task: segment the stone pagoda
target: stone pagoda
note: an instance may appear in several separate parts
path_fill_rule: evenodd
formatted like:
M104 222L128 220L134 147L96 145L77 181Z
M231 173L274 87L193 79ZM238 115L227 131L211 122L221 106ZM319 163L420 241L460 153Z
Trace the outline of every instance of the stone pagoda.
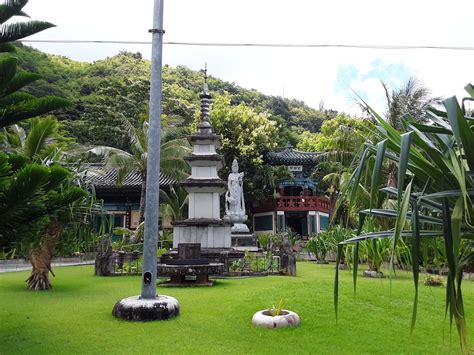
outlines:
M182 221L174 222L173 245L174 250L182 243L200 243L202 250L221 250L231 248L231 223L220 218L220 195L225 192L227 183L218 177L218 172L223 166L223 157L217 153L220 143L219 136L213 132L213 128L209 121L209 111L211 99L206 80L200 97L201 101L201 119L196 134L188 136L188 140L192 147L192 154L185 158L192 170L190 176L181 184L189 194L189 203L188 218Z

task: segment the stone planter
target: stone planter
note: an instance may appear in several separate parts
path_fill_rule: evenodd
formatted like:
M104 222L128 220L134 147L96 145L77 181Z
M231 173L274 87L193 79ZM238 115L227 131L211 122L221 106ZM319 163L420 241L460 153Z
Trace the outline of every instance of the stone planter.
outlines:
M276 316L272 316L268 310L257 311L253 316L252 323L254 326L266 328L278 328L295 327L299 326L300 322L299 316L295 313L291 311L287 310L282 310L281 315Z
M134 296L123 299L117 302L113 308L112 315L118 318L130 321L146 321L167 320L179 315L179 303L176 298L164 295L160 295L153 299L142 299L141 296Z

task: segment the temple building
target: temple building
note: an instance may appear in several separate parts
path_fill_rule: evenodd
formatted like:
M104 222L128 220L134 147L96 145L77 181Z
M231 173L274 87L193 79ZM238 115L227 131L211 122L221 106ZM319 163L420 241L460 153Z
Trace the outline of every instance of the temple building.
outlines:
M279 152L269 152L265 158L267 164L274 166L285 166L293 175L293 179L281 182L278 187L278 192L273 196L259 204L253 211L253 230L255 234L274 233L290 228L304 239L312 236L327 228L329 221L329 199L323 196L318 190L318 183L310 177L317 164L316 157L321 153L298 151L289 144L286 148Z
M103 201L103 207L108 215L108 220L112 216L112 220L111 225L108 229L112 230L116 227L122 227L131 229L135 229L139 223L139 212L142 181L141 175L136 171L130 172L125 178L122 185L117 186L117 178L118 172L114 169L105 169L103 164L86 164L84 167L87 171L85 178L87 185L92 186L98 199ZM160 188L166 190L172 185L176 183L175 180L161 173L160 176Z

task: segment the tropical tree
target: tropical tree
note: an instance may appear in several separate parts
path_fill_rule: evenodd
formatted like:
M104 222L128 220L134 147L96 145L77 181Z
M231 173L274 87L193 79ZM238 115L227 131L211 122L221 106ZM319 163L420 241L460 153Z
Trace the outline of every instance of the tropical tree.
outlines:
M160 213L163 219L171 221L176 221L183 220L187 218L188 199L188 194L185 189L180 187L176 187L170 186L169 191L160 190Z
M33 118L22 126L26 126L26 130L22 127L18 125L13 125L4 129L0 136L0 144L5 152L20 154L35 162L40 162L49 163L54 161L59 162L63 157L64 150L67 150L72 140L63 136L60 132L60 128L57 119L51 116L40 118Z
M56 164L49 167L35 163L30 163L27 157L17 155L0 153L0 247L10 247L16 244L23 244L30 253L30 258L33 268L31 276L28 280L28 289L40 290L52 288L47 276L51 269L51 260L56 245L67 222L72 220L70 205L86 196L86 192L73 184L71 171Z
M130 144L130 152L113 147L99 146L90 149L91 153L105 157L106 162L105 169L117 169L117 184L121 185L128 174L134 171L138 172L142 180L140 203L139 221L142 222L144 218L146 199L147 160L148 140L148 129L149 125L147 120L143 119L140 127L135 127L129 120L124 120L124 124L126 128ZM161 143L160 164L162 173L173 178L178 179L182 178L184 173L188 167L183 158L191 150L185 139L181 138L167 139L168 134L172 134L173 130L164 128L162 131Z
M266 167L264 167L264 155L267 151L275 149L278 145L277 137L279 137L281 128L271 117L268 112L258 112L244 103L236 105L232 105L232 99L230 94L226 93L223 95L219 95L215 97L210 113L210 121L214 128L215 132L222 137L219 152L224 156L225 164L224 168L220 172L221 176L226 177L230 171L231 164L234 158L238 159L239 166L241 171L245 172L245 195L247 201L258 201L268 197L267 189L262 189L262 180L269 180L264 178ZM195 116L195 122L199 122L199 117Z
M402 237L411 238L412 265L415 289L415 296L412 321L412 331L415 324L418 298L418 283L421 245L429 238L440 237L444 240L448 269L448 275L446 299L446 312L451 324L454 320L459 335L461 347L467 346L467 335L461 283L463 278L463 269L474 262L474 229L471 224L474 213L472 201L474 194L474 122L464 114L455 96L443 100L444 112L430 107L426 110L430 117L428 124L420 123L410 115L404 116L400 121L407 131L401 133L368 107L377 123L374 140L366 143L366 147L348 183L342 190L341 194L348 197L350 203L354 203L355 192L358 187L362 171L370 156L375 157L371 180L371 208L360 211L359 232L367 215L395 219L394 229L359 235L346 241L339 246L339 255L344 243L355 243L356 249L360 241L382 238L391 238L390 270L396 263L396 247ZM396 187L387 187L380 189L382 182L382 167L384 159L396 162L398 173ZM398 209L381 209L378 196L382 194L386 194L396 197ZM465 89L474 99L474 87L468 84ZM358 257L354 257L354 281L356 281ZM338 276L336 271L336 287L335 297L337 314L337 290Z
M428 117L425 112L429 106L440 104L442 98L438 97L433 97L430 90L418 79L412 75L403 86L395 90L392 90L387 82L381 81L385 93L387 110L385 114L390 125L398 130L402 130L402 123L401 119L403 115L409 114L416 120L421 123L426 121Z
M51 160L46 162L42 159L47 140L56 128L56 121L50 118L35 119L30 123L33 127L28 136L20 126L11 126L21 121L48 113L56 109L68 106L70 102L61 98L49 96L39 98L25 92L26 86L40 79L39 75L26 72L17 72L17 58L5 54L0 59L0 125L3 151L0 155L0 247L5 248L17 244L25 245L28 251L33 268L31 275L27 280L29 289L40 290L49 289L51 285L47 276L51 269L51 259L58 241L68 221L75 219L70 206L85 197L88 193L74 184L72 172ZM38 21L17 21L6 23L14 16L28 17L21 9L27 4L27 0L6 0L0 6L0 52L12 52L16 49L8 42L17 40L51 27L50 23Z
M319 163L313 173L313 178L320 180L320 188L328 192L330 201L331 221L334 222L341 219L347 222L350 216L349 212L340 208L337 218L334 213L341 186L347 179L350 173L353 168L354 160L358 155L364 143L370 136L373 125L369 120L365 119L355 118L342 114L323 122L320 133L315 133L305 132L302 136L298 148L304 151L322 152L316 158ZM357 193L359 205L366 205L367 198L364 189L359 189Z

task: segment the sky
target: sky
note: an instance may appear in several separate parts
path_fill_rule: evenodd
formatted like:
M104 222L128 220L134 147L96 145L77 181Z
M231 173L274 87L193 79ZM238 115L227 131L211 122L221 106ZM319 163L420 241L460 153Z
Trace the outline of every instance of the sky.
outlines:
M164 17L165 41L201 42L323 44L473 46L472 17L474 13L474 0L431 1L413 0L384 1L366 0L353 1L347 0L318 1L314 0L239 0L164 0ZM396 89L414 74L436 96L466 96L463 87L469 82L474 82L474 51L432 50L400 50L325 48L276 48L208 47L165 45L163 51L163 62L172 66L182 65L198 70L207 62L209 74L250 89L254 88L266 94L301 100L317 109L322 101L325 108L356 114L361 113L356 103L354 90L379 112L384 112L384 93L379 80L383 80ZM153 0L31 0L24 9L33 19L50 21L57 26L27 39L149 41L153 14ZM63 55L75 60L86 61L99 60L125 50L142 53L145 58L150 59L151 45L99 44L36 44L29 44L48 53Z

